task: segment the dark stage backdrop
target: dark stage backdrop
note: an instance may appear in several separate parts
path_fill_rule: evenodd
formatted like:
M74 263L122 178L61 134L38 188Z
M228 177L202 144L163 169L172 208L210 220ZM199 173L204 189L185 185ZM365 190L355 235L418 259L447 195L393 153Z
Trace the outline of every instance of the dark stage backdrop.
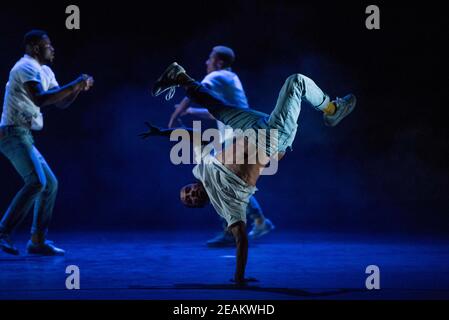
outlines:
M40 28L48 31L56 49L56 58L53 68L61 85L84 73L92 74L96 81L93 90L81 96L70 109L45 113L45 129L35 134L36 144L59 178L60 188L52 226L54 230L76 230L104 228L186 229L193 228L218 228L218 217L211 207L199 210L185 209L178 200L180 186L192 181L191 166L173 166L169 159L170 143L160 137L142 142L136 135L144 130L143 120L166 126L174 105L183 97L181 89L170 103L150 96L150 85L170 62L176 61L185 66L194 77L201 79L205 74L205 61L212 47L220 43L234 48L237 58L234 69L240 76L251 106L265 112L271 112L283 82L290 74L299 72L311 77L331 96L356 93L359 107L337 128L323 127L322 115L303 104L294 150L282 162L276 176L260 178L257 196L266 214L282 229L337 231L411 233L445 233L449 232L448 180L448 117L446 60L442 45L447 42L448 21L439 5L426 2L398 2L394 6L380 3L381 30L370 31L365 28L365 7L372 3L336 4L275 1L271 2L231 1L169 1L147 4L140 2L76 2L81 11L81 30L65 29L67 1L29 3L15 2L2 5L0 13L0 77L2 97L10 68L22 56L21 43L23 34L31 28ZM4 212L15 193L21 186L21 180L5 157L0 156L0 211Z

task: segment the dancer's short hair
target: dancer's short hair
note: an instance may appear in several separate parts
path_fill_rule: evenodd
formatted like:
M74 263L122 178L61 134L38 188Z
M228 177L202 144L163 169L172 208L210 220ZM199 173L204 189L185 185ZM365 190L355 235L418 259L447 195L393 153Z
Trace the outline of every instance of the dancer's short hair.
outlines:
M35 29L30 31L25 34L23 40L23 45L25 49L28 46L32 46L38 44L40 40L42 40L43 37L46 36L48 37L48 33L46 31L42 30Z
M226 68L231 67L231 66L235 60L235 56L234 52L231 48L224 46L219 45L221 46L216 46L213 48L213 52L217 55L218 58L224 62L224 67Z

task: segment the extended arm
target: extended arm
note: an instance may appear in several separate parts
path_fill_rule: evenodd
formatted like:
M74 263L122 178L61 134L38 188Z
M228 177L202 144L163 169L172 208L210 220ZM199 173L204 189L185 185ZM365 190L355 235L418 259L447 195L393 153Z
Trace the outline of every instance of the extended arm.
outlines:
M69 95L61 101L54 104L55 107L59 109L65 109L67 108L75 101L79 94L82 90L78 90L74 91Z
M93 78L87 75L83 75L71 83L61 87L56 87L51 89L47 91L44 90L40 82L30 81L25 83L25 88L29 94L31 98L36 105L40 107L47 107L52 105L57 106L66 106L69 102L71 103L78 95L82 90L88 90L93 84Z
M152 136L159 136L170 137L171 133L176 130L180 130L179 129L187 131L190 135L191 141L193 141L193 133L196 131L192 128L185 127L167 128L163 128L156 126L155 126L148 122L145 122L145 124L148 128L148 131L144 132L138 135L143 139L144 139L148 138ZM202 143L203 145L203 140Z
M207 108L200 108L190 107L186 109L186 114L189 114L200 117L201 118L211 120L215 120L215 119L210 113Z
M185 97L179 104L175 106L176 108L172 115L171 114L170 120L168 126L170 128L172 128L174 121L181 115L186 112L190 104L190 99L187 97Z
M236 269L234 277L234 281L238 284L242 284L249 281L244 276L245 272L247 262L248 252L248 236L247 238L245 223L240 221L228 227L232 233L236 241Z

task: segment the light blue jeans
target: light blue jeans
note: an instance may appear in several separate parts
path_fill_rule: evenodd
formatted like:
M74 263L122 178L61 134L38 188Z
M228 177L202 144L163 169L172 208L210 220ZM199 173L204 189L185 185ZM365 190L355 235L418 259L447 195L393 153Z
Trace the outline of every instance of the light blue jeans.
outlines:
M33 223L31 231L32 235L45 236L51 219L58 188L58 183L56 178L52 171L43 157L34 145L34 141L30 130L22 127L10 126L0 127L0 152L4 154L10 161L16 170L22 177L24 184L12 201L0 223L0 233L7 234L11 234L27 215L34 205L34 212ZM2 179L1 184L5 186L7 179Z
M298 125L297 124L301 108L301 102L305 101L309 103L316 109L321 109L327 106L330 101L329 97L317 86L313 80L301 74L293 74L287 78L283 86L280 91L276 105L270 115L251 109L246 109L228 105L217 97L213 92L197 82L190 84L187 89L187 95L195 102L207 108L212 115L218 120L231 127L235 130L240 129L244 131L248 129L253 129L255 130L264 129L268 132L266 137L269 137L269 130L273 129L277 130L278 138L277 136L276 151L269 144L267 138L267 151L268 155L278 152L285 152L287 148L291 148L293 142L296 135Z

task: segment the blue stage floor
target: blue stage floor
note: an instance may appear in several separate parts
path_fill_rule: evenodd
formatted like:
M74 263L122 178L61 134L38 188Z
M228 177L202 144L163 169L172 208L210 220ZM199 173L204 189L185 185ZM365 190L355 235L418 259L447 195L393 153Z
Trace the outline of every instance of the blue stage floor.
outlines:
M428 237L400 239L379 236L367 237L326 234L285 233L277 231L250 247L247 275L259 279L258 283L245 288L236 288L229 281L233 274L235 260L233 248L210 249L203 244L212 234L208 232L167 232L163 233L141 232L122 232L52 233L51 239L68 251L65 257L39 257L27 256L24 249L27 238L25 234L16 235L15 240L22 252L21 256L10 256L0 251L0 299L449 299L449 241L441 239L437 241ZM369 291L365 287L365 267L373 264L379 266L381 274L380 283L382 289ZM77 265L80 269L80 290L69 290L65 289L66 269L67 265Z

